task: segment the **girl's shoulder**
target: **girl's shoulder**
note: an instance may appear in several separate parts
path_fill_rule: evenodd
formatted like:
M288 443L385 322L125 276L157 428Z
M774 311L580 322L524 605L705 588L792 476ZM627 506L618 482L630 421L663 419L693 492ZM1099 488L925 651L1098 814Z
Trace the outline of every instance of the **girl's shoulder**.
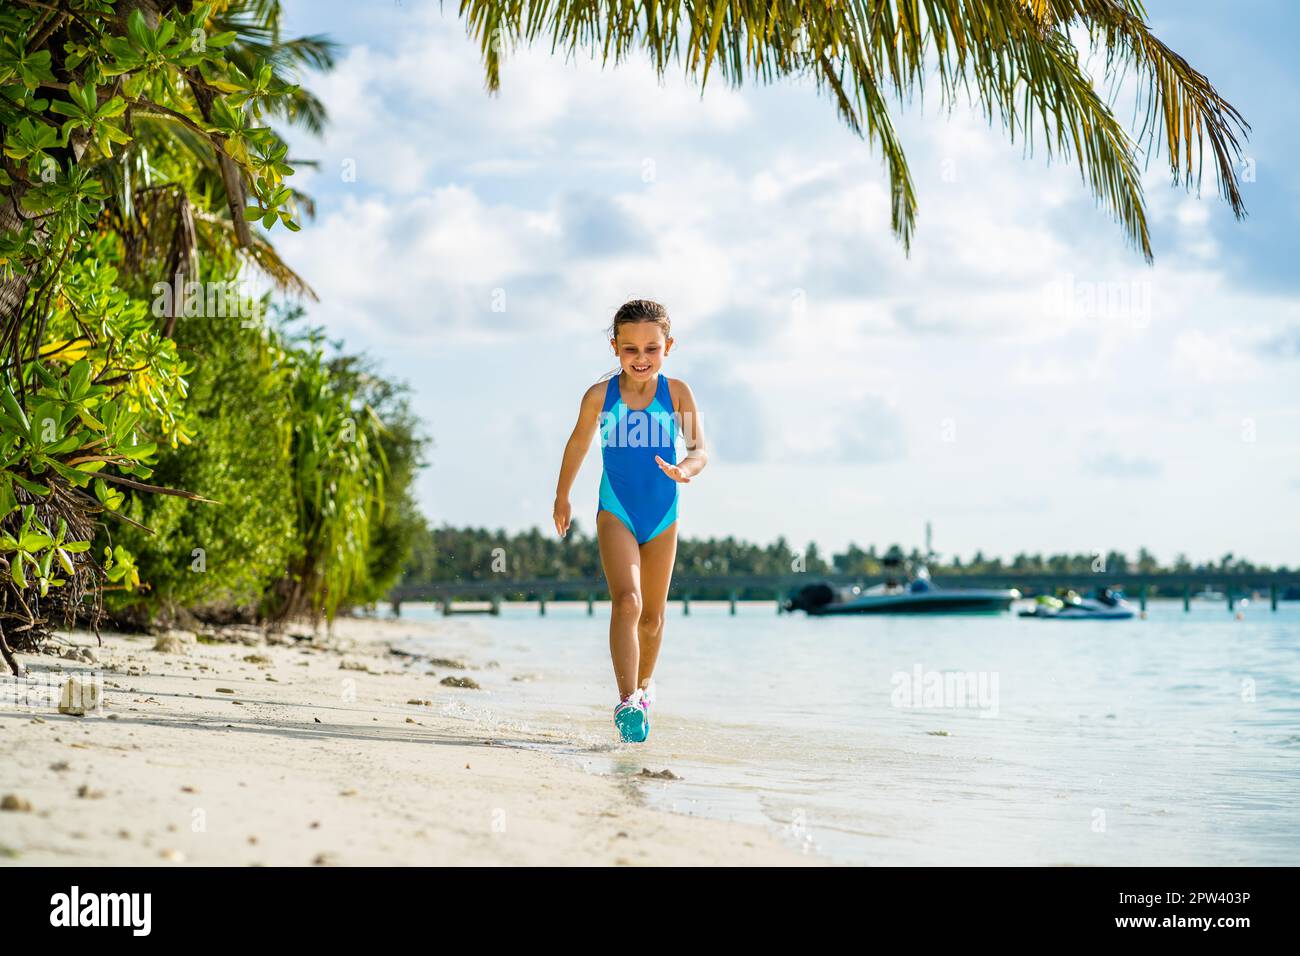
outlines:
M609 389L609 379L603 379L593 384L586 389L583 395L581 402L583 407L594 406L598 411L603 405Z
M693 400L693 394L690 388L684 380L665 376L670 395L672 399L674 407L679 407L682 401L688 399Z

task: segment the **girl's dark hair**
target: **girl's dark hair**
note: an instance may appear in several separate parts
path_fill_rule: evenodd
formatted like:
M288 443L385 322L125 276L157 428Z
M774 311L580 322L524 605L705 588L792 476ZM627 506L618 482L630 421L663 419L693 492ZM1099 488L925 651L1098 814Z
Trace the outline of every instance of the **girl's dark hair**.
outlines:
M619 328L626 324L644 322L654 322L659 325L666 339L671 336L670 320L666 308L659 303L646 299L633 299L626 302L617 310L609 331L611 338L616 338Z

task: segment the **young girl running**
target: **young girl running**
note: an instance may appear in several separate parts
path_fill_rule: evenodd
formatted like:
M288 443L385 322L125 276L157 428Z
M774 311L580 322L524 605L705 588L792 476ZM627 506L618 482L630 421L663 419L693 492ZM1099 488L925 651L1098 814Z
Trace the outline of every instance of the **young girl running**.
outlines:
M601 434L603 467L596 520L600 555L612 600L609 643L620 700L614 712L614 723L623 741L642 742L648 738L653 691L652 677L662 641L664 611L676 554L678 483L688 483L708 462L695 399L685 382L661 374L662 365L673 345L668 314L662 305L648 300L630 300L617 310L611 331L611 345L621 365L619 372L589 388L582 399L578 420L564 451L554 507L556 532L565 537L571 522L570 490L597 429ZM688 455L678 462L675 439L680 432Z

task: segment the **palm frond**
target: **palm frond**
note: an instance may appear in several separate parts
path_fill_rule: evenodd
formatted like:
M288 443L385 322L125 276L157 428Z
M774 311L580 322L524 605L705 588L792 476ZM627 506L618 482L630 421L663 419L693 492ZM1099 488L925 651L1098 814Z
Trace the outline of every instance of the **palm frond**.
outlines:
M748 78L769 82L792 75L812 75L850 129L881 148L891 180L893 229L906 247L910 244L917 206L905 154L894 132L888 98L903 106L933 82L946 109L969 100L1025 147L1078 163L1083 181L1149 261L1152 255L1139 172L1139 152L1166 151L1175 184L1200 182L1205 140L1209 141L1221 193L1239 217L1245 214L1235 166L1249 125L1205 77L1151 33L1139 0L796 0L779 4L760 0L680 0L676 3L583 0L460 0L459 13L482 54L488 91L500 91L502 52L513 45L549 38L551 50L574 58L581 52L615 66L639 47L662 78L672 62L682 62L687 76L704 88L714 72L735 87ZM1144 80L1140 108L1146 119L1135 136L1130 136L1084 70L1068 30L1079 24L1105 49L1107 79L1131 68Z
M254 232L251 246L238 248L238 253L242 260L270 279L278 291L318 301L318 296L309 284L281 259L273 245L259 232ZM201 244L233 243L234 228L229 218L195 210L193 214Z

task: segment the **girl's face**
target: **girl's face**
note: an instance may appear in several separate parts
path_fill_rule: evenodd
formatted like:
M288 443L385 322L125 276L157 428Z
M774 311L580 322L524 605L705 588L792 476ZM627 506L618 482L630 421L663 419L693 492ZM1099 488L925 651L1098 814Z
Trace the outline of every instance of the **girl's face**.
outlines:
M658 374L664 358L670 350L673 342L672 337L666 338L658 323L648 321L622 324L611 344L624 372L634 381L648 381Z

